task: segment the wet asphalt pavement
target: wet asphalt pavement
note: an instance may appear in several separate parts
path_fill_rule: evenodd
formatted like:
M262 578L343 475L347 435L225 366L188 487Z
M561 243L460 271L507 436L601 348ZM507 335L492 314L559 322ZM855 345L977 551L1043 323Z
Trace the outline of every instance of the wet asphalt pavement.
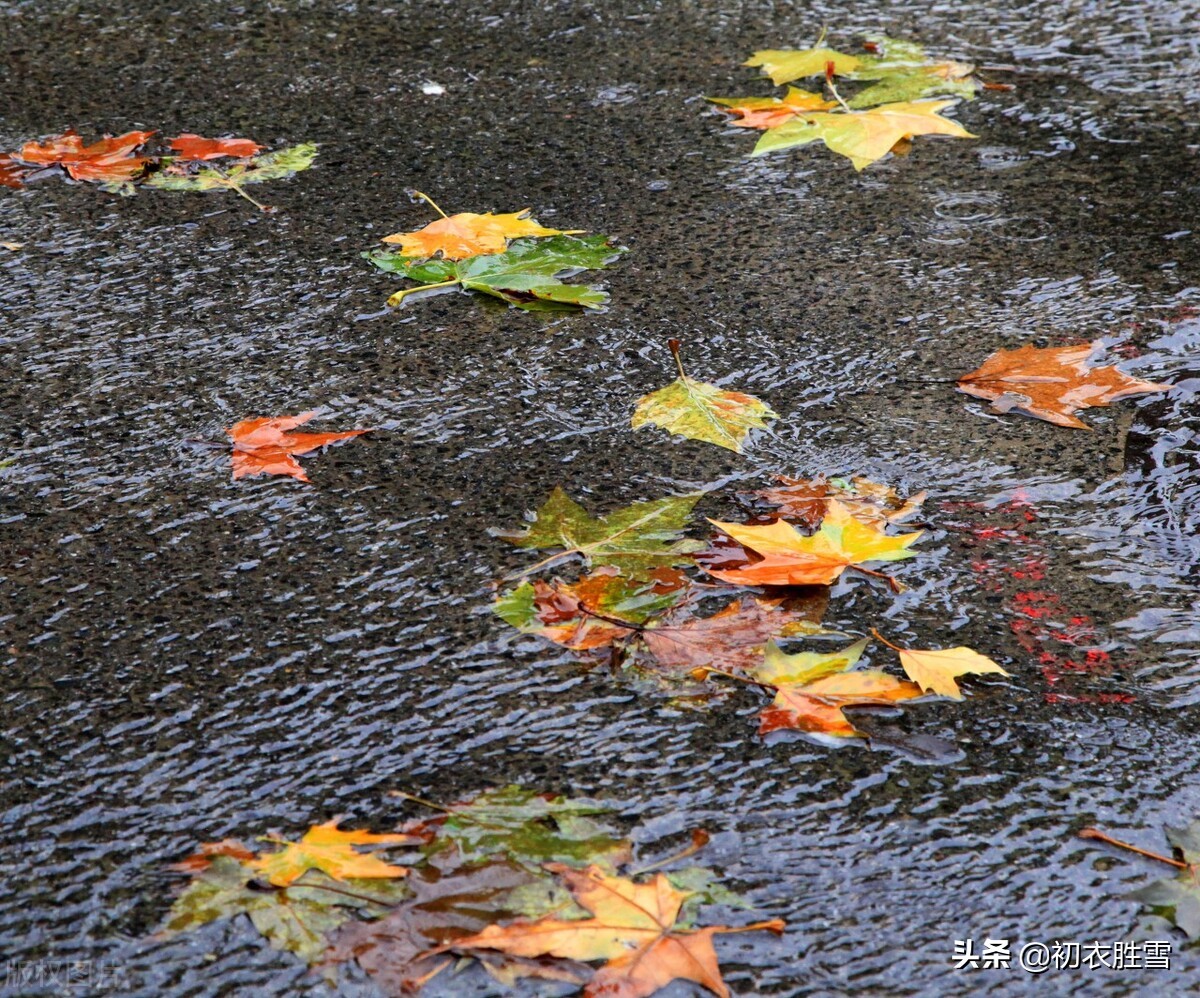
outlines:
M219 4L0 2L0 145L6 149L72 125L87 136L138 128L244 135L269 145L321 143L313 170L259 189L278 212L265 216L235 197L145 191L129 199L54 181L0 194L0 263L0 529L1 961L94 960L116 967L115 994L331 994L330 986L234 923L164 942L149 938L171 902L166 866L198 842L302 827L336 814L381 829L406 815L391 788L444 800L510 781L610 802L648 846L674 842L699 825L715 833L705 859L789 933L724 939L719 952L735 994L1183 994L1195 989L1200 957L1180 949L1171 970L953 971L953 939L1092 942L1130 938L1138 906L1114 897L1163 871L1074 838L1089 823L1157 848L1161 823L1184 824L1199 813L1197 523L1200 83L1196 3L499 3ZM494 580L532 560L485 531L515 525L558 484L596 513L664 495L706 489L701 515L736 516L735 494L774 475L859 474L928 496L920 555L898 571L911 590L897 598L859 578L836 585L825 621L855 631L874 625L919 648L966 643L1006 665L1012 679L978 684L964 704L926 703L884 720L876 750L757 739L755 694L697 713L590 672L490 615ZM954 111L977 141L927 141L860 174L818 147L749 160L753 138L708 109L701 96L771 92L741 61L755 48L809 45L824 23L842 46L879 29L959 59L1016 67L1013 93L987 93ZM534 209L543 224L607 233L631 251L600 278L613 297L605 314L543 317L456 293L384 309L398 283L360 259L384 235L431 220L406 190L426 190L448 211ZM1086 413L1090 434L990 412L949 383L998 348L1102 338L1126 370L1177 390ZM782 417L743 456L627 425L634 400L672 379L668 337L683 339L691 374L764 397ZM317 408L322 428L377 427L379 431L307 461L312 486L281 479L231 480L222 429L243 418ZM335 992L371 995L365 976L349 971ZM462 978L445 993L489 993L486 979Z

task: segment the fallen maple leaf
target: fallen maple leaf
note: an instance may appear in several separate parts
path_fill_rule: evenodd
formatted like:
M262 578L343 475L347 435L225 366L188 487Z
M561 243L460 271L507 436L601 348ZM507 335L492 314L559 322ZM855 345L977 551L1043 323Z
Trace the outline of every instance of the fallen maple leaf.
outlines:
M206 138L193 133L184 133L170 140L170 147L176 152L178 160L191 161L203 161L227 157L243 158L255 156L263 147L249 139L231 138Z
M861 736L842 711L845 706L885 704L917 698L922 695L920 687L877 670L852 671L868 642L864 639L838 652L786 654L772 641L766 646L763 663L754 673L755 680L776 687L775 700L760 715L760 734L786 729L844 737Z
M103 139L85 146L77 133L69 129L65 132L47 139L44 143L27 142L15 156L24 163L48 166L61 165L73 179L119 184L130 181L151 162L150 158L137 156L133 153L153 135L154 131L134 131L115 137L106 135Z
M540 237L581 234L584 230L560 230L543 227L529 216L531 209L502 214L465 212L447 216L426 194L413 192L431 205L442 217L419 230L389 235L382 242L400 245L399 255L415 259L426 259L438 256L449 261L463 260L474 256L500 254L506 250L509 240L521 237Z
M748 549L762 556L762 560L737 569L725 570L706 568L709 574L725 581L745 585L821 585L833 583L847 567L855 567L870 574L877 574L861 568L863 563L874 561L892 561L913 557L915 552L905 550L921 536L921 531L893 536L855 518L845 504L830 499L827 513L816 533L807 536L782 520L766 525L746 525L709 520L712 524Z
M338 828L338 819L326 823L312 826L298 843L280 841L282 850L264 854L246 863L248 867L264 874L270 883L279 887L289 886L308 870L317 868L337 880L394 878L407 876L407 868L388 864L373 854L357 852L355 845L412 845L427 842L428 836L408 834L376 834L361 830L345 831Z
M593 915L589 919L565 920L552 917L488 926L479 933L447 943L440 951L496 950L522 958L549 956L584 961L607 960L583 991L584 998L604 995L622 998L644 998L677 979L695 982L724 998L730 993L723 982L713 943L715 934L767 930L780 934L786 925L778 919L738 928L712 927L696 930L679 928L676 924L682 904L690 895L673 887L666 875L659 873L646 883L610 875L596 866L580 871L553 863L547 868L563 877L577 903Z
M564 550L525 570L524 575L574 557L580 557L589 565L613 565L630 577L644 578L651 570L690 564L688 554L703 547L699 542L682 538L682 532L700 495L696 494L639 502L603 517L593 518L577 503L570 499L560 487L556 488L534 516L531 525L522 531L489 530L491 534L522 548L560 548Z
M246 186L287 178L312 166L318 151L317 144L303 143L239 161L231 166L207 165L181 157L167 161L164 169L152 175L146 182L146 186L167 190L199 193L215 190L231 190L263 211L274 210L258 201L245 190Z
M627 635L653 615L666 609L684 597L686 578L675 569L659 569L652 572L649 580L630 579L620 575L613 566L603 566L571 585L560 580L527 582L497 600L494 609L498 616L526 633L532 633L575 651L584 651L608 646L615 640Z
M659 669L699 674L715 671L746 674L762 660L764 644L773 636L792 636L820 631L819 622L825 607L824 593L802 601L760 600L746 596L708 617L695 616L687 605L671 612L640 630L637 637L654 659L654 665Z
M225 431L233 439L233 480L265 474L289 476L303 482L310 481L302 467L292 455L305 455L334 442L358 436L371 431L366 429L328 433L293 433L285 432L314 418L317 413L310 411L296 416L271 418L263 417L240 421Z
M751 430L765 428L767 419L777 418L777 414L766 404L755 397L738 392L724 390L714 385L692 379L685 373L680 357L678 340L671 339L669 345L679 371L679 377L672 384L639 399L632 417L632 426L635 430L647 425L657 425L668 431L687 438L712 443L741 454L745 440Z
M860 170L884 157L899 141L921 135L941 135L964 138L975 138L955 121L939 116L939 112L952 105L953 99L915 102L907 101L882 105L869 110L846 112L808 112L778 127L764 132L752 153L756 155L822 141L830 150L850 159L855 169Z
M5 186L13 188L19 188L24 186L24 179L33 169L15 160L10 154L0 152L0 186Z
M766 129L777 127L806 111L825 110L838 106L836 102L827 100L819 95L790 86L784 98L762 97L727 98L705 98L710 102L721 106L727 113L737 116L731 123L739 127Z
M399 291L388 299L388 306L397 306L408 296L436 289L458 286L461 290L485 293L526 311L572 309L576 308L601 309L608 300L606 293L590 285L565 283L561 278L586 270L602 269L624 252L624 248L612 245L605 235L579 237L564 234L542 239L518 239L502 252L460 260L415 258L387 251L371 251L363 255L378 269L423 282L420 286Z
M780 517L814 531L824 517L831 499L841 502L855 518L865 523L880 526L905 519L918 509L927 496L923 491L906 500L901 499L895 489L861 477L828 479L822 476L809 480L775 476L780 485L749 494L755 498L777 508Z
M1140 381L1125 374L1114 366L1090 366L1089 361L1102 347L1100 341L1075 346L1040 348L1028 345L1012 350L999 350L989 356L979 368L959 379L958 389L967 394L992 401L995 411L1006 412L1013 409L1060 426L1091 429L1072 413L1090 407L1107 407L1113 401L1129 396L1170 390L1170 385Z
M877 638L898 653L906 674L926 692L931 692L959 700L964 699L955 679L968 674L997 674L1007 676L1011 675L992 660L965 646L939 650L905 649L889 642L877 632L873 632Z
M765 75L769 76L775 85L782 85L805 77L826 74L831 63L833 74L842 75L854 72L863 63L861 58L821 46L819 41L817 47L803 50L758 50L743 64L752 67L761 67Z

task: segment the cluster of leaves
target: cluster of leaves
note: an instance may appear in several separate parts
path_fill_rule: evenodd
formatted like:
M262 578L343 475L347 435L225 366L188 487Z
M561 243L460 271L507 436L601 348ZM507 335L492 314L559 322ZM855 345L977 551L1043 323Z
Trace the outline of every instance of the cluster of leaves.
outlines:
M833 152L849 158L858 171L891 153L906 153L914 136L927 135L973 138L960 124L940 114L958 99L972 99L980 85L970 64L931 60L920 45L883 36L866 41L863 55L848 54L823 46L824 35L812 48L800 50L764 50L755 52L745 65L760 67L777 87L806 77L825 76L825 94L789 87L783 97L708 98L736 118L735 125L764 131L753 152L753 156L821 141ZM839 87L847 83L867 85L844 97Z
M168 936L219 920L245 916L273 947L294 953L332 975L335 964L356 960L386 995L412 994L463 958L473 958L503 985L534 977L585 985L585 993L646 997L675 980L695 981L719 996L727 996L712 939L716 934L765 930L780 933L785 926L778 919L739 927L695 925L703 904L747 905L719 884L711 869L692 866L646 875L619 873L634 859L631 843L604 818L607 810L591 803L535 793L510 785L443 808L437 818L409 822L395 834L339 830L337 821L313 826L297 843L269 838L278 848L260 854L231 839L207 845L175 867L193 876L174 903L161 935ZM708 837L698 831L690 848L653 866L672 866L701 849ZM363 848L403 852L401 866Z
M961 377L957 383L960 391L992 402L993 409L999 412L1017 411L1064 427L1091 429L1072 413L1090 407L1106 407L1113 401L1127 397L1170 390L1171 385L1140 381L1125 374L1112 365L1093 365L1090 360L1102 349L1099 341L1089 344L1043 348L1027 345L1015 350L1000 350L990 355L978 369Z
M492 532L521 548L556 551L521 574L525 577L576 561L589 570L573 582L526 578L496 600L495 613L515 628L562 646L588 664L608 663L630 680L651 681L680 697L706 701L729 692L728 679L769 690L775 699L760 715L760 733L789 729L815 735L865 737L842 711L846 707L893 703L932 694L963 699L956 679L964 674L1008 674L993 661L965 647L937 650L903 649L875 636L897 652L907 679L857 667L868 642L865 638L833 653L785 652L778 641L805 636L837 636L820 625L830 585L849 569L884 580L898 591L898 581L866 565L908 559L921 533L891 534L889 525L914 513L924 496L903 501L893 490L865 480L781 480L778 485L747 497L771 510L744 524L709 520L718 531L706 544L683 536L699 494L642 502L596 519L557 488L524 530ZM698 582L684 568L696 569L721 584ZM719 598L726 603L718 612L705 613L702 605Z
M362 255L378 268L422 283L397 292L388 299L388 306L396 306L412 294L456 288L464 292L479 291L526 311L544 311L603 308L609 296L594 286L565 283L564 279L582 271L602 269L626 250L612 244L607 236L582 234L581 230L560 230L544 227L529 215L529 210L503 214L463 212L448 216L426 195L414 191L437 211L441 218L416 231L392 234L382 242L399 246L399 250L374 250Z
M310 167L318 150L314 144L301 144L260 155L262 146L246 138L207 138L187 132L168 140L171 154L149 155L143 149L156 132L136 131L104 138L86 146L78 134L71 129L40 142L27 142L19 150L0 154L0 185L18 188L49 175L65 176L71 180L96 183L107 191L131 195L139 185L177 191L232 190L263 210L271 210L246 193L245 186L281 179Z

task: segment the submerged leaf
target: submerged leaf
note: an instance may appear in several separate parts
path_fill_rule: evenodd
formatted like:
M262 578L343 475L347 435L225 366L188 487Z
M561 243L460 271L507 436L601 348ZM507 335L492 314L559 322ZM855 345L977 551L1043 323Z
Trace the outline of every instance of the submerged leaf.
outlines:
M892 487L873 482L861 476L849 480L842 478L828 479L822 476L809 480L797 479L776 475L777 486L749 494L764 503L777 508L780 517L811 530L816 529L827 512L831 499L842 503L853 516L864 523L881 527L908 518L920 507L926 497L923 491L904 501Z
M744 441L752 429L766 428L766 419L777 418L777 414L766 404L755 397L692 379L684 371L679 355L678 341L671 340L671 349L679 368L680 376L672 384L639 399L632 417L632 428L637 429L647 425L657 425L670 432L687 438L712 443L741 454Z
M1194 821L1187 827L1165 826L1166 838L1173 848L1176 861L1187 864L1177 877L1160 879L1125 896L1131 900L1138 901L1172 923L1193 940L1200 938L1200 839L1200 821Z
M1091 429L1072 413L1090 407L1107 407L1112 402L1129 396L1170 390L1170 385L1140 381L1125 374L1113 365L1090 366L1090 360L1102 347L1098 342L1074 346L1042 348L1027 345L1014 350L1000 350L990 355L979 368L959 379L958 389L967 394L992 401L995 411L1006 412L1013 409L1060 426Z
M939 112L952 105L952 100L890 103L866 111L843 112L811 112L763 133L755 148L754 156L821 141L832 151L850 159L855 169L860 170L884 157L899 141L921 135L941 135L964 138L975 138L955 121L939 116Z
M263 210L269 210L246 192L243 187L289 177L312 166L318 150L316 144L306 143L285 148L237 162L228 168L216 166L200 165L182 158L164 161L164 169L148 178L146 186L175 191L200 192L223 189L233 191Z
M651 570L689 564L688 554L703 547L699 542L681 536L700 494L638 502L604 517L594 518L557 486L529 527L522 531L491 530L492 535L504 539L521 548L562 549L561 553L534 567L544 567L580 556L588 565L613 565L630 577L645 578Z

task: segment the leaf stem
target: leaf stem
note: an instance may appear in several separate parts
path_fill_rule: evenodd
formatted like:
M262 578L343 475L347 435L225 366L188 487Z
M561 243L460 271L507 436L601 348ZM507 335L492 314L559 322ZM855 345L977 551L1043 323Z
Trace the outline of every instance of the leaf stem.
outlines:
M435 803L400 790L392 790L388 792L388 796L398 797L421 805L428 808L449 814L453 813L451 808Z
M871 627L870 633L883 644L897 652L902 652L906 650L894 644L882 636L877 629Z
M837 89L833 81L832 74L826 78L826 85L833 96L838 103L846 113L855 113L843 99Z
M209 168L221 178L223 185L228 189L232 190L265 213L270 213L274 211L272 207L262 204L245 191L243 187L236 181L223 172L216 165Z
M679 339L672 338L668 340L668 345L677 365L681 379L686 381L687 377L681 361L680 349L681 343Z
M396 292L388 298L387 303L388 307L396 307L408 296L412 294L424 291L461 284L460 279L452 279L446 281L430 284L423 285Z
M1114 838L1094 827L1089 827L1081 830L1078 834L1080 838L1096 840L1112 845L1181 869L1194 869L1190 864L1152 852Z
M682 850L656 862L639 868L631 872L629 876L638 876L661 868L696 854L704 848L710 840L709 833L703 829L695 829L692 833L692 842Z
M870 576L884 580L895 594L899 594L905 591L905 586L893 577L885 573L861 567L857 565L849 566L857 571Z
M423 200L427 203L444 218L448 217L445 212L441 209L433 199L426 194L420 191L412 190L409 195Z

